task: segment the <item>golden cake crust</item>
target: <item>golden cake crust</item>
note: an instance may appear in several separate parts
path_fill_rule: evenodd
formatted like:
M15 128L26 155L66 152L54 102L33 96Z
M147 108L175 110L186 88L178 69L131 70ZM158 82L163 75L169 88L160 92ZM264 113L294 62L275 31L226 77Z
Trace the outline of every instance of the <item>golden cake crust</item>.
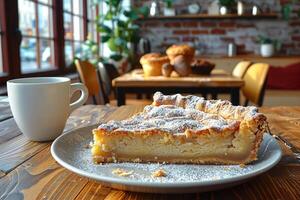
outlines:
M145 54L145 55L141 57L140 62L143 68L145 77L146 76L159 76L163 73L161 73L162 69L162 65L170 62L168 57L160 54L158 53L148 53L150 54Z
M173 45L166 50L166 54L167 54L170 60L171 64L174 64L174 61L177 56L182 55L188 63L191 63L194 57L195 51L196 50L188 45L184 44L182 45Z
M257 159L257 154L266 125L266 117L262 114L258 112L257 108L253 107L232 106L230 102L218 100L206 100L195 96L167 95L157 92L154 96L153 104L145 107L143 112L137 114L129 119L120 121L111 121L105 124L101 124L98 128L93 131L94 137L94 145L92 150L95 162L112 162L116 161L145 162L189 163L230 164L245 164ZM169 149L173 149L167 156L162 152ZM209 146L210 141L217 146L213 147ZM133 146L140 146L144 148L138 150ZM201 151L198 152L202 147L209 147ZM151 153L152 157L146 153ZM202 156L194 156L202 154Z
M166 52L168 56L171 55L185 55L194 56L195 51L196 50L188 45L184 44L182 45L173 45L166 50Z
M158 64L156 63L161 64L167 63L169 62L169 58L166 56L159 53L149 53L144 55L143 55L140 60L140 63L143 64L149 63L152 64Z

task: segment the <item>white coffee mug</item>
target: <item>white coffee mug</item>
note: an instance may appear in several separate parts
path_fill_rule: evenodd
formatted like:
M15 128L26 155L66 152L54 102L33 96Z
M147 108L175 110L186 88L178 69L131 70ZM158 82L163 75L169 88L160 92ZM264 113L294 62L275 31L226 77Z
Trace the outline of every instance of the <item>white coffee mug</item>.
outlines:
M13 116L19 128L23 134L33 141L47 141L52 140L59 136L63 131L65 124L70 113L75 109L84 104L88 97L88 90L83 84L77 83L71 84L70 78L58 77L39 77L35 78L24 78L9 80L7 83L8 97ZM70 104L70 99L74 93L77 90L81 91L81 95L79 99L73 103Z

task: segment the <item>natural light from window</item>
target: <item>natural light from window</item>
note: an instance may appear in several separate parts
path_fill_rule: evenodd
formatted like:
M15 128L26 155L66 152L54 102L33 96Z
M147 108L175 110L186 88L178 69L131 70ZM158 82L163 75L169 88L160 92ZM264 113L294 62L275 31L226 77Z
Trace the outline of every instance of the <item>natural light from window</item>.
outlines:
M22 35L22 40L20 49L21 63L21 71L24 73L33 71L50 69L54 67L54 45L52 17L52 0L40 0L35 2L28 0L18 0L19 16L19 25Z
M83 42L84 42L83 27L83 20L82 1L80 0L63 0L64 20L65 42L65 62L67 67L71 66L72 63L75 57L80 57L82 53L81 51L82 51L81 47Z
M100 48L100 52L101 56L108 57L109 57L110 54L111 56L111 51L105 42L105 44L102 43ZM130 0L123 0L122 3L123 8L125 8L125 9L130 7L131 3L130 4ZM103 13L107 13L108 9L105 3L102 2L101 7L101 12ZM109 23L105 25L110 26L112 25Z
M88 16L88 29L89 39L94 40L92 41L97 42L99 41L99 37L97 33L97 29L96 18L98 14L98 7L94 6L93 4L93 0L87 0Z
M3 72L3 68L2 53L2 34L1 23L0 26L0 76Z

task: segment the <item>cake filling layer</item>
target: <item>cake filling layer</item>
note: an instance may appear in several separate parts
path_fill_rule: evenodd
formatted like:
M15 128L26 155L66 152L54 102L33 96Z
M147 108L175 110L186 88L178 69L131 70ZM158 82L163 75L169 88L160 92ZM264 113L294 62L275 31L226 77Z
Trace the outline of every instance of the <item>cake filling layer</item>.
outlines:
M197 138L191 141L184 136L170 136L167 134L158 134L147 137L140 135L133 137L129 135L121 137L113 136L96 136L98 143L95 143L93 149L94 158L99 161L109 159L115 159L119 161L132 161L137 160L141 162L152 161L158 161L173 162L176 160L182 162L184 159L196 161L200 163L199 159L211 160L213 158L220 160L226 160L232 163L243 162L251 156L251 148L252 150L255 142L255 137L251 134L240 135L236 133L233 133L225 137L221 137L217 138L212 135L201 135Z

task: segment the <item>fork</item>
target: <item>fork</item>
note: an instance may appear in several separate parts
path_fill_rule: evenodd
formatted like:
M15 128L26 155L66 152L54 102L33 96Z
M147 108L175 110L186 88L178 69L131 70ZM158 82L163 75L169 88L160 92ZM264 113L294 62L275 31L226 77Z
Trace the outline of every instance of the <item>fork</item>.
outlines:
M299 149L293 145L293 144L283 137L282 136L273 134L270 129L268 123L267 125L267 130L270 135L277 140L281 142L292 151L293 155L299 160L300 160L300 149Z

